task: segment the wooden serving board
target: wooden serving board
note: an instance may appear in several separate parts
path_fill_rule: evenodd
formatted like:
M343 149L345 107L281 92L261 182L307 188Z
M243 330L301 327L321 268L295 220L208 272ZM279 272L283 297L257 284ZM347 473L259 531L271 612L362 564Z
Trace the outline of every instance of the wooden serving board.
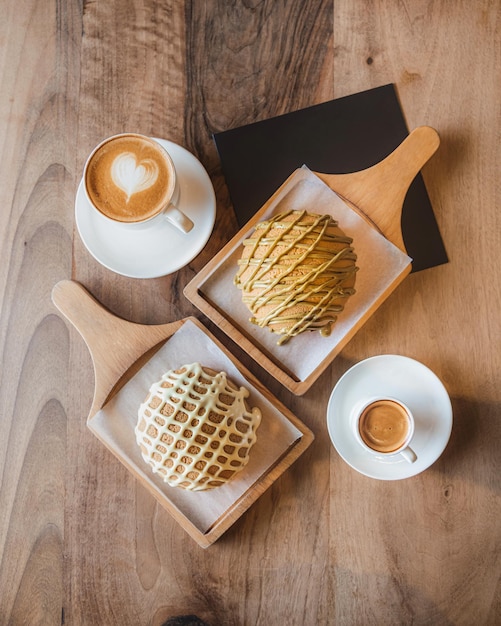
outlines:
M146 326L125 321L108 312L77 282L66 280L55 285L52 295L53 303L79 331L90 351L95 371L95 393L86 423L97 438L125 465L138 480L191 536L204 548L209 546L227 530L253 503L306 449L314 439L313 433L265 388L196 318L191 317L168 324ZM137 410L147 393L149 386L172 366L162 369L171 345L176 347L171 359L184 351L194 358L175 365L178 366L197 360L209 366L222 362L232 378L250 390L250 399L262 409L263 417L248 466L226 485L207 492L190 493L167 485L144 463L135 440L134 428L137 418ZM187 337L197 336L197 341L187 341ZM204 354L215 362L204 362ZM151 373L158 378L150 379Z
M387 157L379 163L365 170L347 174L334 174L316 173L324 182L355 210L368 219L384 236L401 250L406 252L401 229L401 219L403 205L409 186L421 169L437 150L441 141L436 130L428 126L420 126L412 131L406 139Z
M355 213L362 224L353 236L360 267L356 288L360 295L363 291L360 280L364 273L365 285L375 283L377 293L352 296L343 312L334 326L332 337L325 339L323 344L312 336L318 333L305 333L292 339L279 349L275 349L276 337L265 329L257 328L248 321L248 312L242 309L240 292L232 285L231 274L235 275L242 242L250 234L257 223L280 210L286 198L290 197L296 185L305 183L305 175L299 170L293 173L247 224L232 239L187 285L184 292L187 298L267 371L292 392L298 395L305 393L351 338L408 274L411 269L411 259L406 257L401 228L402 207L409 186L419 171L439 147L439 137L435 130L425 125L414 130L386 159L366 170L349 174L310 173L320 186L322 182L332 198L332 213L343 229L344 223L337 214L338 209L349 219ZM306 368L295 367L306 353L311 358L312 352L313 358ZM389 266L390 271L383 281L377 283L378 274ZM299 207L316 211L308 201ZM356 299L361 310L354 310ZM367 240L373 248L365 248Z

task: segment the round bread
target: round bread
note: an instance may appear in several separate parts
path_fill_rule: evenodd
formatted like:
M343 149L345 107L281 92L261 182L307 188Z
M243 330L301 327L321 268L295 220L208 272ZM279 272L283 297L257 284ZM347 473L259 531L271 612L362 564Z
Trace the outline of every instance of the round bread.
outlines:
M261 412L257 407L249 411L245 400L250 392L244 387L239 388L227 378L227 374L202 367L198 362L166 372L159 381L152 385L144 402L140 405L135 435L144 461L170 485L193 491L207 490L222 485L245 467L249 459L249 452L256 440L256 432L261 420Z
M277 343L282 344L303 331L319 330L322 335L329 335L333 324L344 307L346 300L355 293L356 255L352 246L352 239L345 234L330 215L321 215L300 211L291 211L275 215L271 219L258 223L252 236L245 240L237 274L234 282L242 291L242 300L252 313L251 322L283 336Z

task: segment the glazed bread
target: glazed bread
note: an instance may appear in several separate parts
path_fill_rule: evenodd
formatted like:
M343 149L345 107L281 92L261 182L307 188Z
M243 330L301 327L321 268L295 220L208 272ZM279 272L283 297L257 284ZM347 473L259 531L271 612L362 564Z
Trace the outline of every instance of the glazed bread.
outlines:
M159 381L152 385L146 398L139 408L135 435L144 460L168 485L194 491L206 490L223 485L247 465L250 451L256 440L256 432L261 420L261 411L257 408L248 409L246 402L249 392L245 387L238 388L227 376L225 372L219 372L203 367L197 362L166 372Z
M356 255L352 246L352 239L345 235L331 215L319 215L303 211L290 211L275 215L271 219L258 223L252 236L245 240L237 274L234 281L237 287L242 290L242 299L252 314L250 321L282 336L277 343L282 344L302 332L318 330L322 335L329 335L332 326L343 309L347 299L355 293L356 265Z

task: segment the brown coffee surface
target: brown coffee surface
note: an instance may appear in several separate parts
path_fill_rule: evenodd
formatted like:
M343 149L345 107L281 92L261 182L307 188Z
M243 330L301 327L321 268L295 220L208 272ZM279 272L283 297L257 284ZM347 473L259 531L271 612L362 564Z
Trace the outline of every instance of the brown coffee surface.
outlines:
M101 146L91 158L86 170L85 182L88 194L95 207L108 218L121 222L138 222L146 220L160 213L170 200L174 191L175 177L173 167L168 157L160 145L151 139L131 134L112 138Z
M385 453L393 452L401 447L405 442L408 436L410 423L407 413L401 405L391 400L379 400L368 406L362 413L359 423L359 429L360 435L365 444L375 451Z

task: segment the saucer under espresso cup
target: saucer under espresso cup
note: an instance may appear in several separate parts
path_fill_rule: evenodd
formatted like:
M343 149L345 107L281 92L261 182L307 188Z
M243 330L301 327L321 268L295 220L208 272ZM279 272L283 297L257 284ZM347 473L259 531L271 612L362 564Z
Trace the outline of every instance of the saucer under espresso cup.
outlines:
M411 358L398 355L378 355L357 363L340 378L332 391L327 408L327 419L328 431L333 445L343 460L355 470L369 477L381 480L398 480L415 476L431 466L440 456L448 443L452 428L452 407L448 393L440 379L425 365ZM353 416L359 414L363 406L374 399L382 397L395 399L404 404L413 415L414 425L411 446L417 457L414 462L409 462L401 454L379 455L367 450L357 441L353 429Z
M172 159L176 172L179 191L179 210L193 222L194 226L188 233L182 232L165 219L151 223L147 221L138 229L107 219L92 207L86 196L82 179L77 190L75 204L75 216L78 232L89 253L101 264L112 271L131 278L155 278L175 272L186 265L199 254L206 244L213 230L216 213L216 199L211 181L204 167L194 155L179 145L165 139L153 138L161 145L166 148Z

